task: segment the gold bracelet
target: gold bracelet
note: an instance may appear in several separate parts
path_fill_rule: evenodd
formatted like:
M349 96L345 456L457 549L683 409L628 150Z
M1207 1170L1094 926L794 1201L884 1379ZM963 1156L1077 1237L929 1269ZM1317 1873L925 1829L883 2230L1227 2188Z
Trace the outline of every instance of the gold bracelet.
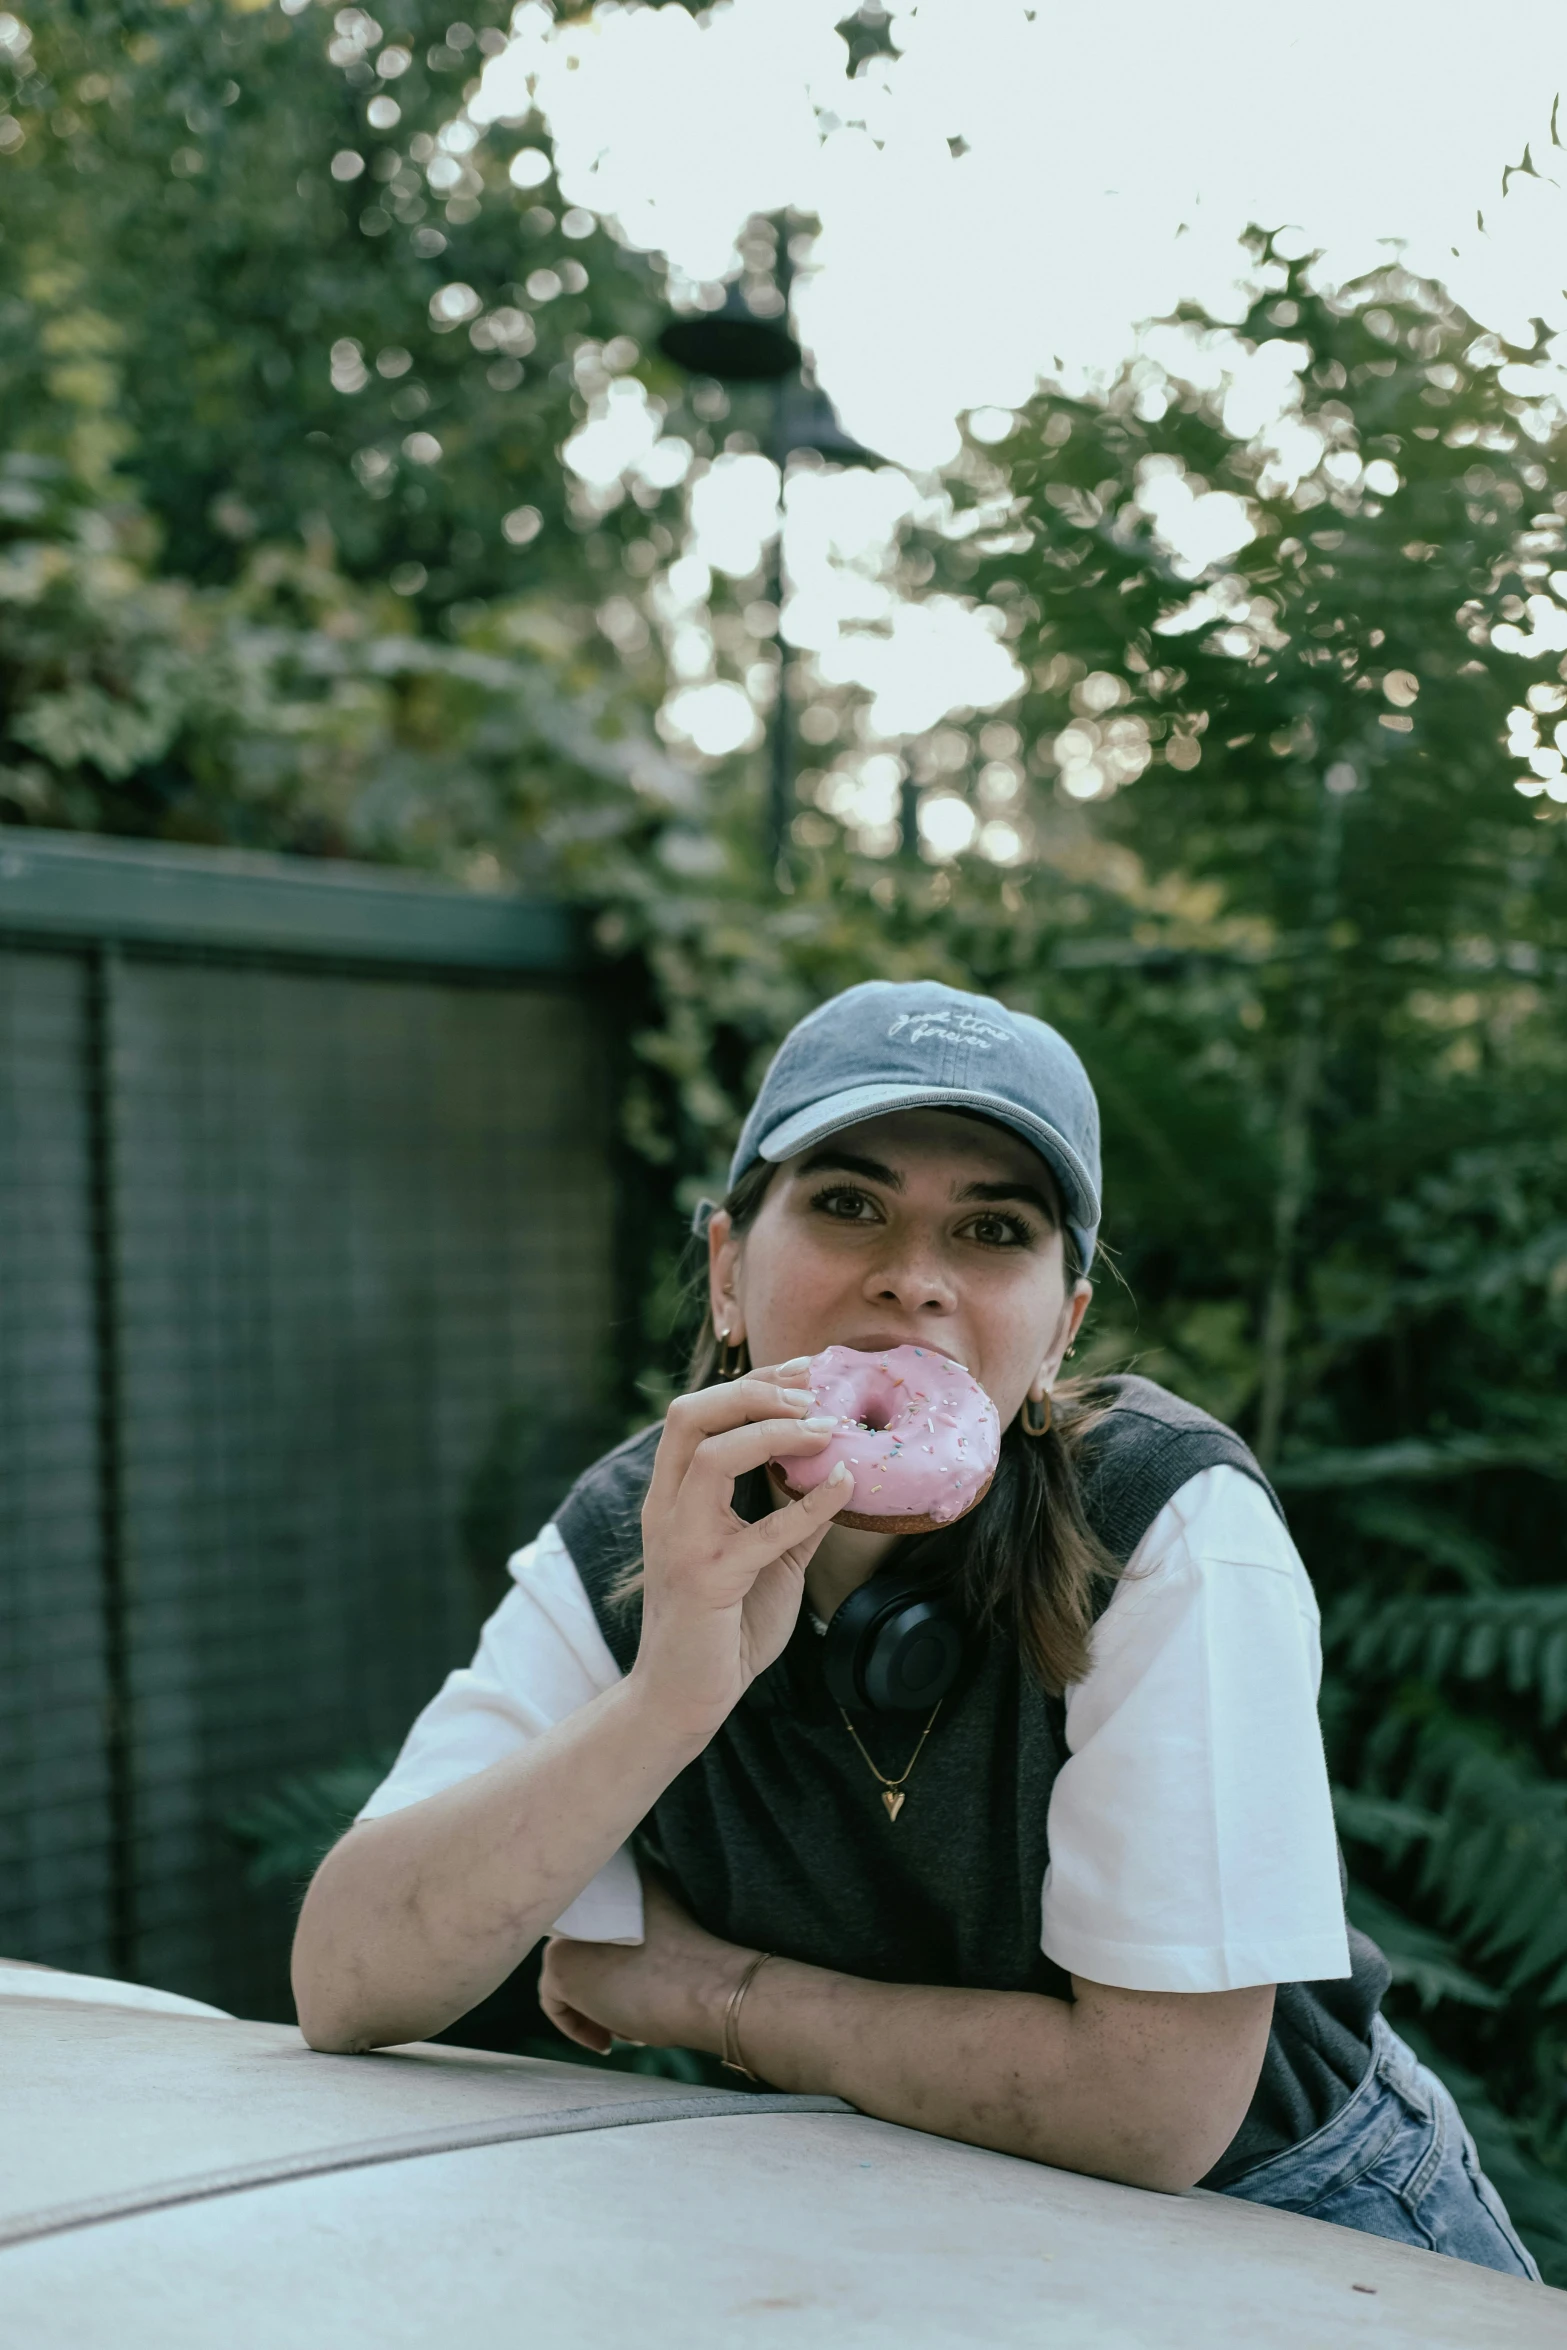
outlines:
M774 1954L765 1951L758 1953L750 1960L730 1997L724 2017L722 2066L754 2081L759 2078L746 2064L740 2051L738 2029L740 2010L745 1996L758 1972Z

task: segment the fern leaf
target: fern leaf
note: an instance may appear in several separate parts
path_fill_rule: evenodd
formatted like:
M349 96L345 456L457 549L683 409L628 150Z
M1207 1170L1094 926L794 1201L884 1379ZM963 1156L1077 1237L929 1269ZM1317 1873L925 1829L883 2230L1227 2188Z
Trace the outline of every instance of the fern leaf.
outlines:
M1508 1686L1513 1692L1521 1694L1530 1690L1539 1680L1543 1654L1543 1643L1538 1625L1519 1622L1506 1632L1506 1667Z
M1426 2011L1445 1998L1480 2008L1499 2008L1502 1995L1461 1966L1450 1942L1440 1933L1420 1925L1365 1888L1352 1885L1347 1905L1350 1921L1378 1944L1387 1960L1394 1982L1404 1984L1414 1991Z
M1539 1676L1543 1716L1547 1725L1552 1725L1567 1712L1567 1626L1563 1626L1549 1633L1542 1647L1539 1668Z
M1508 1989L1519 1988L1551 1969L1564 1970L1552 1978L1555 1983L1567 1980L1567 1904L1557 1897L1542 1905L1542 1912L1517 1955L1510 1971Z
M1325 1643L1342 1668L1357 1679L1381 1683L1411 1674L1439 1686L1447 1679L1483 1680L1504 1667L1507 1685L1516 1695L1537 1691L1548 1723L1567 1711L1567 1587L1548 1587L1428 1597L1406 1595L1371 1609L1335 1608L1325 1627Z
M1429 1623L1423 1612L1404 1625L1398 1641L1398 1663L1400 1671L1420 1669L1426 1679L1441 1682L1459 1649L1461 1627L1449 1616ZM1374 1643L1367 1648L1367 1662L1374 1653Z
M1395 1983L1407 1983L1423 2008L1430 2009L1441 2000L1459 2000L1464 2007L1501 2007L1501 1994L1463 1966L1446 1936L1414 1921L1362 1885L1351 1885L1349 1892L1349 1922L1370 1936L1386 1959Z
M1401 1800L1337 1785L1332 1791L1335 1816L1341 1837L1375 1848L1392 1862L1401 1858L1412 1842L1441 1832L1443 1823L1438 1813Z
M278 1880L301 1881L309 1878L322 1858L343 1833L388 1772L395 1750L388 1751L292 1778L231 1814L225 1823L228 1833L252 1854L245 1874L256 1885Z
M1493 1613L1488 1609L1485 1614L1470 1622L1464 1636L1459 1670L1465 1679L1482 1679L1494 1669L1500 1652L1502 1635ZM1511 1629L1513 1640L1523 1627L1515 1626Z
M1425 1839L1418 1883L1460 1945L1485 1958L1509 1963L1508 1988L1515 1991L1548 1970L1553 1974L1567 1956L1567 1784L1543 1778L1523 1757L1500 1748L1494 1737L1447 1711L1420 1722L1407 1746L1407 1771L1395 1799L1441 1814L1442 1829Z
M1356 1531L1372 1540L1411 1553L1422 1562L1456 1575L1470 1591L1478 1592L1497 1586L1502 1562L1495 1545L1468 1527L1449 1510L1429 1507L1407 1495L1375 1489L1348 1498L1345 1512Z

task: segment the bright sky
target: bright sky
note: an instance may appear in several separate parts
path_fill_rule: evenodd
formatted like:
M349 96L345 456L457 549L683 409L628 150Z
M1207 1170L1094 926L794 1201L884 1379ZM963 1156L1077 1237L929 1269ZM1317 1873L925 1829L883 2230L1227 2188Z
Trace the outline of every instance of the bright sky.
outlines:
M479 121L524 114L532 93L551 127L562 198L608 218L630 244L666 255L676 278L714 282L735 268L734 239L749 215L791 205L820 217L823 232L795 294L795 320L847 428L900 466L928 474L955 455L959 415L1021 404L1043 372L1077 385L1110 371L1133 348L1138 327L1190 295L1233 315L1247 222L1296 225L1340 282L1386 259L1398 239L1410 267L1442 278L1483 323L1527 340L1533 314L1567 327L1567 150L1552 144L1553 98L1567 87L1567 9L1562 0L1516 0L1492 18L1457 0L1315 0L1311 8L1146 0L1088 9L1078 0L890 0L891 35L900 52L850 84L835 26L850 0L722 0L700 24L682 8L602 3L589 18L558 27L543 0L525 0L470 112ZM1005 653L972 625L878 603L868 547L917 493L838 478L801 484L787 544L800 594L790 633L842 676L869 621L906 635L897 657L876 653L879 732L913 733L939 720L938 702L993 706L1008 690ZM704 483L714 545L697 553L727 569L756 548L761 483ZM1500 177L1527 145L1543 178Z

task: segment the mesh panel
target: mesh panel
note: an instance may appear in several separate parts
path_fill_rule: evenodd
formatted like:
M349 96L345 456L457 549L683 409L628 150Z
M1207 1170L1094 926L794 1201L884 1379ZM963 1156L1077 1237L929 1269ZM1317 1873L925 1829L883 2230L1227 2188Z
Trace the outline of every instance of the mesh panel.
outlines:
M95 1972L111 1963L111 1874L105 1654L100 1595L100 1508L91 1128L83 1076L88 1057L87 965L61 953L0 954L0 1955L50 1954L60 1965Z
M489 1478L496 1541L524 1539L530 1501L549 1505L547 1461L495 1487L497 1447L542 1428L562 1456L593 1449L611 1317L611 1210L602 1061L594 1020L580 999L548 989L147 959L114 965L104 1021L111 1096L126 1713L124 1761L131 1791L127 1971L256 2014L283 2009L284 1906L252 1895L222 1821L285 1772L391 1743L472 1639L494 1558L470 1556L476 1493ZM30 1265L0 1377L34 1387L37 1407L0 1433L0 1476L34 1597L28 1636L90 1712L104 1601L96 1544L91 1260L80 974L66 957L0 957L13 991L28 977L36 1124L52 1136L47 1163L9 1115L5 1173L49 1247L6 1235ZM76 1943L60 1910L68 1848L103 1878L102 1736L70 1735L56 1704L32 1701L20 1729L34 1775L11 1830L40 1854L34 1890L18 1897L10 1937L14 1954L93 1964L87 1895ZM6 1705L18 1672L0 1659Z

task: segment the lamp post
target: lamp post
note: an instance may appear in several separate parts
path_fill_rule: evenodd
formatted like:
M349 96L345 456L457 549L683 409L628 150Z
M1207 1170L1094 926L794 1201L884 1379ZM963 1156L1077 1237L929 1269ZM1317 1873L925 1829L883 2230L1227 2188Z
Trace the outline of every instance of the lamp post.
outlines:
M826 394L802 373L802 350L788 326L789 263L786 239L779 234L776 278L784 301L778 317L762 317L751 309L738 285L731 285L720 310L671 319L658 338L663 353L688 372L729 384L771 387L767 451L778 468L780 483L778 525L770 567L770 599L780 615L778 689L768 740L768 791L765 840L769 863L781 873L787 849L793 791L793 764L790 713L792 649L783 631L782 614L786 587L783 486L790 456L808 450L837 465L876 465L883 461L845 433Z

